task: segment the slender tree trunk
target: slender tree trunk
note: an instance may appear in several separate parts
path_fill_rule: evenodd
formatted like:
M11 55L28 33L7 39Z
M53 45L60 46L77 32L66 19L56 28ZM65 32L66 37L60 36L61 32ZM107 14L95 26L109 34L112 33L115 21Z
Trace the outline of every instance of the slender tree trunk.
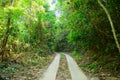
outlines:
M4 38L2 42L1 48L2 48L0 52L0 55L2 55L2 61L3 59L4 53L6 49L6 45L9 37L9 31L11 23L11 16L13 15L9 14L8 14L7 27L6 25L7 29L6 27L6 32L4 36ZM14 0L11 0L11 6L13 6L14 2Z
M106 14L109 20L111 27L114 39L119 52L120 54L120 45L117 38L114 26L110 15L106 7L102 4L101 0L98 0L99 5L102 7Z

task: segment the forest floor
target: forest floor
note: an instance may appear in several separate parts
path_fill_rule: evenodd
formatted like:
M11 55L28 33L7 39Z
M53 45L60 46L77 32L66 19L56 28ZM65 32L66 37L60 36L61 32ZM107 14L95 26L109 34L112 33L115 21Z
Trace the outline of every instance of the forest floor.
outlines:
M111 70L106 67L111 67L109 66L105 66L106 68L103 67L99 68L97 67L100 66L96 64L99 62L93 61L91 59L92 56L91 56L87 54L83 55L78 55L82 57L77 58L79 57L76 56L73 56L74 58L77 62L77 63L80 67L85 73L88 77L88 78L97 77L101 80L120 80L120 71L119 70L117 71L114 70L114 71Z
M24 52L22 53L16 54L11 57L8 60L1 63L0 64L0 80L37 80L38 76L40 76L44 73L48 66L51 62L53 59L55 55L50 55L43 57L39 56L39 54L35 53L28 52ZM16 58L18 59L14 58L15 57L18 55L20 55L20 56Z

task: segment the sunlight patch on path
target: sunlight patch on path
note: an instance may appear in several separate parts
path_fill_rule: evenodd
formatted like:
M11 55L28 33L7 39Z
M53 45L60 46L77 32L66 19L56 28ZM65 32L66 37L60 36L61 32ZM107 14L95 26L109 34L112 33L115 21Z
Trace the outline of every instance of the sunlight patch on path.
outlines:
M60 54L57 54L55 58L48 68L44 75L43 74L43 78L41 79L38 80L55 80L56 78L57 73L59 65L60 59Z
M88 80L84 73L82 71L78 66L77 64L73 59L73 58L66 54L64 54L66 57L68 64L69 69L71 74L72 80Z

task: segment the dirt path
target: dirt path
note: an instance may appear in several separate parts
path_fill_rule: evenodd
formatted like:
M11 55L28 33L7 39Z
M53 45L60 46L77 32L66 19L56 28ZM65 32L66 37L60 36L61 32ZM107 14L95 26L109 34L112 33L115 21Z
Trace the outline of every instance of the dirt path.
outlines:
M68 68L67 61L64 55L61 55L61 57L59 69L57 75L56 80L72 80L71 77L71 76L70 72Z
M66 54L65 55L64 53L65 57L61 56L64 57L60 60L60 58L61 54L57 54L55 58L48 68L43 76L44 77L38 80L88 80L84 73L83 73L81 69L80 70L77 64L73 59L73 58ZM59 62L60 62L60 66L59 66ZM59 68L59 69L58 71L58 66Z

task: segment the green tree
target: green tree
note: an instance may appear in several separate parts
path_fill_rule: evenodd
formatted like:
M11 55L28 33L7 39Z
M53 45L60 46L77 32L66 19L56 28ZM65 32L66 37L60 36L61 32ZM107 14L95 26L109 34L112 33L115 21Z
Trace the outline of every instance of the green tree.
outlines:
M7 22L5 34L1 45L0 55L2 55L2 59L3 61L3 56L6 49L6 45L8 41L10 29L11 22L12 14L10 11L7 15L8 15L7 18L8 16ZM14 4L14 0L11 0L10 6L12 7Z

